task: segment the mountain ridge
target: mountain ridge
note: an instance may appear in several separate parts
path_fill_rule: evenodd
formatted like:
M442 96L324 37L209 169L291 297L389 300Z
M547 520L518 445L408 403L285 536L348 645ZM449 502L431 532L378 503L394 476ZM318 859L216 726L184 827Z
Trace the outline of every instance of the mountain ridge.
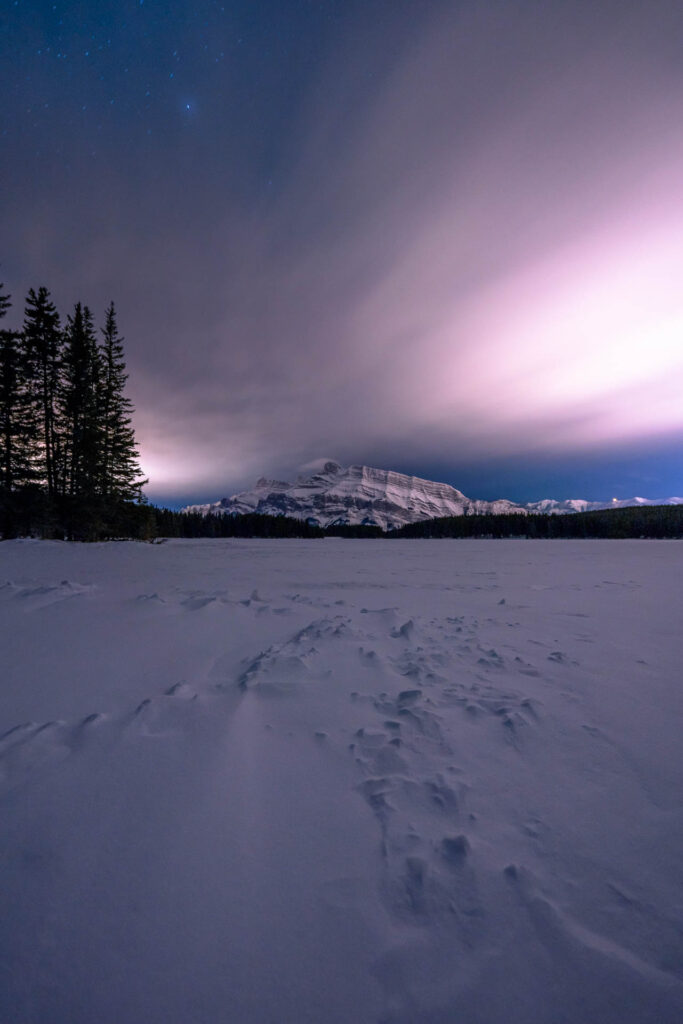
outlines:
M604 503L577 499L548 499L522 504L503 498L492 501L469 498L452 485L364 465L343 466L334 460L328 459L312 465L310 475L300 475L294 483L260 477L253 488L212 503L185 506L181 511L206 515L240 515L254 513L292 517L323 527L335 525L370 525L391 531L409 523L446 516L485 514L569 514L600 509L662 504L683 504L683 498L671 498L659 501L637 497Z

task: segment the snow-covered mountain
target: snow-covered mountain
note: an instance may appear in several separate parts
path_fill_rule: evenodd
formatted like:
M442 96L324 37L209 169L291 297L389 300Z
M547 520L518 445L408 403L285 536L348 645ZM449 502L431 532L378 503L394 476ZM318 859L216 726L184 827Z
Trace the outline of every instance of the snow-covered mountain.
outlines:
M210 514L239 515L249 513L280 515L301 519L323 527L340 524L376 525L384 529L395 529L412 522L446 516L501 513L530 514L548 513L563 514L597 509L664 504L683 504L683 498L656 500L639 497L603 503L577 499L544 499L523 505L504 499L488 501L469 498L452 486L390 471L364 466L343 467L335 461L326 460L310 476L300 476L295 483L261 478L252 489L214 503L187 506L183 511Z
M451 485L368 466L340 466L338 462L329 460L318 466L310 476L300 476L295 483L261 477L252 489L207 505L188 505L182 512L199 512L203 515L243 515L249 512L258 512L264 515L286 515L322 526L344 523L380 526L384 529L396 529L406 523L449 515L468 515L491 513L514 513L521 515L548 513L557 515L611 508L631 508L641 505L683 505L683 498L630 498L608 502L589 502L582 498L570 498L560 502L551 497L521 505L502 498L492 503L470 498Z
M184 511L206 514L243 514L253 512L272 515L284 515L305 520L324 527L334 524L353 524L374 525L387 529L394 529L411 522L444 516L483 513L527 513L524 508L504 499L492 502L471 499L449 485L385 470L364 466L344 467L330 460L323 463L317 471L292 483L260 478L254 488L212 504L188 506Z
M562 514L578 512L645 506L676 505L683 504L683 497L672 497L661 499L649 499L637 496L629 499L613 499L608 502L590 501L583 499L568 499L562 500L548 499L527 503L524 507L531 513Z

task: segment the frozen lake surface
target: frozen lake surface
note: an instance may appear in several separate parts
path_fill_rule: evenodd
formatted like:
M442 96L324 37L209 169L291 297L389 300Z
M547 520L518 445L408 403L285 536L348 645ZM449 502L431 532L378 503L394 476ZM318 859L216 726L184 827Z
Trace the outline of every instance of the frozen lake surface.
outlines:
M643 541L327 541L171 541L162 545L7 542L0 545L0 1016L2 1024L545 1024L680 1024L683 1011L683 543Z

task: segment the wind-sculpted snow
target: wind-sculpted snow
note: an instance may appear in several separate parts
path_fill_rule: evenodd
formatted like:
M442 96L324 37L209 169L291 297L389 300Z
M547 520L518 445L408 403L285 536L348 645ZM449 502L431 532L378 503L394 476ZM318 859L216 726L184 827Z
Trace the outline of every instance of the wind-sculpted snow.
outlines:
M214 503L187 506L183 511L220 515L239 515L253 513L298 518L320 526L360 524L378 526L386 530L427 519L472 514L525 514L548 513L558 514L629 506L683 503L683 498L672 498L659 501L637 498L606 503L576 499L561 501L546 499L522 505L503 499L488 501L469 498L450 485L365 466L343 467L333 461L327 461L310 477L300 477L295 484L261 478L252 489Z
M0 620L5 640L0 727L0 1020L20 1024L183 1024L313 1022L384 1024L675 1024L683 1018L683 762L680 756L680 577L683 546L676 542L320 541L209 541L77 546L12 542L3 545Z

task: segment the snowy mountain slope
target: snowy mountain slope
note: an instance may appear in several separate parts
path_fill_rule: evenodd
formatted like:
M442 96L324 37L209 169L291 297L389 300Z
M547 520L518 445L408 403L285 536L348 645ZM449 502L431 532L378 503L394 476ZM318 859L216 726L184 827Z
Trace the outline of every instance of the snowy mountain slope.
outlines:
M590 501L583 499L568 499L564 500L548 499L527 503L524 507L531 513L562 514L578 512L645 506L677 505L683 503L683 497L672 497L661 499L648 499L641 497L635 497L627 499L614 499L609 502Z
M504 499L491 502L471 499L449 485L376 468L355 465L345 468L330 460L311 476L301 477L293 484L261 478L253 489L212 504L188 506L184 511L206 514L243 514L251 512L273 515L285 515L305 520L324 527L334 524L353 524L376 525L386 529L393 529L415 521L446 516L480 513L526 513L524 508Z
M408 523L446 516L481 514L533 514L544 513L561 514L610 508L619 508L643 505L683 504L683 497L655 500L638 497L604 503L579 499L558 500L549 498L523 505L504 499L488 501L469 498L452 486L399 473L360 465L344 467L332 460L326 460L308 477L301 476L295 483L260 478L252 489L214 503L187 506L183 511L210 514L240 515L250 513L287 516L304 520L323 527L334 524L375 525L387 529L396 529Z
M572 499L558 500L550 498L546 498L538 501L527 503L525 506L530 513L541 514L563 514L601 509L606 506L599 502L593 502L583 499Z

